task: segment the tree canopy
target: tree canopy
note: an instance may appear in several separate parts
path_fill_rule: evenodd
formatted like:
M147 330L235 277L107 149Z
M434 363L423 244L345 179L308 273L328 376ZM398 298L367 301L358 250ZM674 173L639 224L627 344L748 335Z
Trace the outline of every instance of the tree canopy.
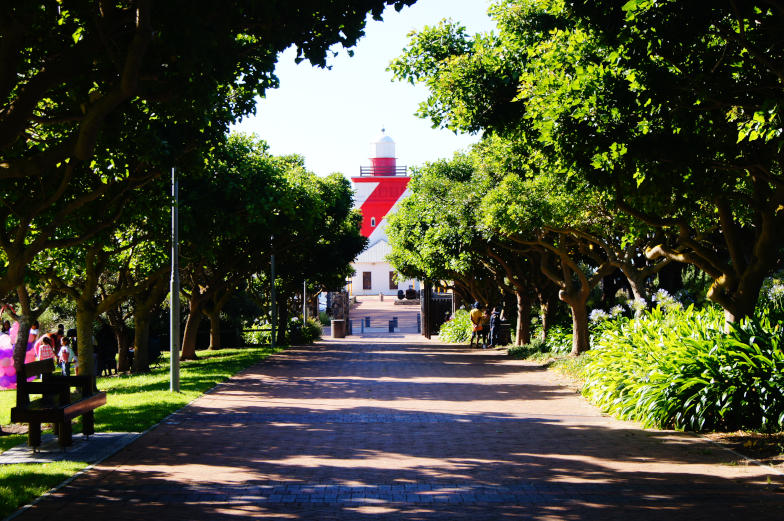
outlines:
M396 79L427 85L430 93L417 112L437 126L461 132L483 132L483 141L473 149L480 169L488 173L472 183L481 192L464 198L464 204L480 208L477 220L485 234L495 234L517 243L549 279L561 287L561 298L574 307L571 285L577 281L582 293L604 270L621 269L638 297L645 297L641 282L672 261L691 264L714 279L708 297L723 307L730 322L752 313L764 279L784 263L783 192L780 152L781 43L776 36L783 15L767 2L752 2L738 10L733 2L701 3L630 1L625 4L566 1L497 0L489 10L498 23L498 33L468 35L461 25L450 21L414 33L406 50L389 66ZM444 263L436 255L430 258L434 264ZM398 263L407 254L395 252Z
M19 317L23 332L48 303L50 289L74 298L77 291L87 313L79 327L89 342L89 316L121 301L136 307L117 316L134 316L139 322L135 344L143 347L151 313L165 294L157 248L167 247L166 216L158 211L169 206L156 180L178 165L184 187L201 186L200 201L187 194L200 209L182 220L187 240L201 236L200 248L187 247L189 274L195 274L189 289L201 290L196 278L213 269L212 286L220 269L224 289L241 287L240 279L261 266L269 252L269 231L278 227L303 236L304 247L321 248L325 263L305 269L316 285L345 275L347 264L361 240L354 227L346 185L333 180L297 182L292 161L267 155L263 145L241 137L226 138L230 124L255 111L256 97L279 85L274 70L280 52L294 45L298 59L323 68L338 46L349 50L363 34L367 15L379 20L387 5L399 10L416 0L352 0L338 4L309 1L154 2L150 0L127 0L111 3L78 0L64 3L5 2L0 9L0 182L4 188L0 202L0 293L4 301L26 302ZM334 224L335 233L327 234L321 222ZM260 167L254 176L237 170ZM210 179L207 170L225 177ZM217 299L208 309L220 309Z

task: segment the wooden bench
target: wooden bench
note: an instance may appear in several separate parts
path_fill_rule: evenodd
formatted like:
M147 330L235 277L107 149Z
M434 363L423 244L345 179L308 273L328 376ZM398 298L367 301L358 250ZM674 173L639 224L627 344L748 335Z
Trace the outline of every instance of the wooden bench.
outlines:
M54 425L54 430L58 437L58 443L63 448L72 445L72 429L71 420L82 415L82 432L86 437L94 433L94 410L106 403L106 392L95 391L94 378L90 376L65 376L52 373L55 369L54 358L24 364L23 374L17 374L17 385L16 406L11 409L11 422L29 424L28 443L36 451L41 443L41 423L50 423ZM41 381L27 382L28 378L41 375ZM80 391L77 396L72 396L71 388L76 388ZM30 397L38 395L42 398L33 399Z

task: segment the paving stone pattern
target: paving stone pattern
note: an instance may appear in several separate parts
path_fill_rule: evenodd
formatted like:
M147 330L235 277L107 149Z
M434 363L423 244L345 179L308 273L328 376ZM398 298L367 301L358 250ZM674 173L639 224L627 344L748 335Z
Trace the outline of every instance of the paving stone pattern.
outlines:
M116 454L19 515L20 520L137 520L146 516L161 521L172 519L389 520L491 520L514 519L557 520L784 520L784 494L777 492L779 476L767 468L747 464L731 453L689 434L647 430L603 416L554 376L531 363L509 360L500 352L441 345L410 337L384 339L350 338L286 351L222 384Z

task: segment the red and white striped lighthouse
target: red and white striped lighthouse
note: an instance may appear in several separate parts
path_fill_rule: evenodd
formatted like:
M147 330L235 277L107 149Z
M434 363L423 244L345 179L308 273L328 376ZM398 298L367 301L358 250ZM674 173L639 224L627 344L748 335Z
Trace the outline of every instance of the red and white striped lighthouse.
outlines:
M360 208L363 218L361 232L368 239L371 246L380 240L386 240L384 229L386 224L385 218L405 193L410 177L407 176L407 167L397 165L395 154L395 143L382 128L382 133L376 140L371 143L370 166L360 166L360 176L351 178L355 188L355 205Z
M407 195L407 186L410 180L405 166L398 166L395 151L395 142L382 131L381 135L371 143L370 166L361 166L359 176L352 177L355 195L355 206L361 210L362 216L361 233L368 238L368 247L352 262L355 272L348 287L352 295L397 295L398 291L410 288L419 288L419 283L413 279L399 280L394 270L387 260L391 250L385 231L388 216L395 212L397 203Z

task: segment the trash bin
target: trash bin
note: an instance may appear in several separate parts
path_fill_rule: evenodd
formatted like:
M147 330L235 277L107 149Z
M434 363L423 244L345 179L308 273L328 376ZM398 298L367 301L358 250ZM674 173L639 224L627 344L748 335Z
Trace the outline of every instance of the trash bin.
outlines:
M336 320L331 320L331 324L332 338L345 338L346 334L345 325L345 320L341 319L334 319Z
M511 344L511 324L508 322L501 322L498 327L497 337L495 340L496 345L503 346Z

